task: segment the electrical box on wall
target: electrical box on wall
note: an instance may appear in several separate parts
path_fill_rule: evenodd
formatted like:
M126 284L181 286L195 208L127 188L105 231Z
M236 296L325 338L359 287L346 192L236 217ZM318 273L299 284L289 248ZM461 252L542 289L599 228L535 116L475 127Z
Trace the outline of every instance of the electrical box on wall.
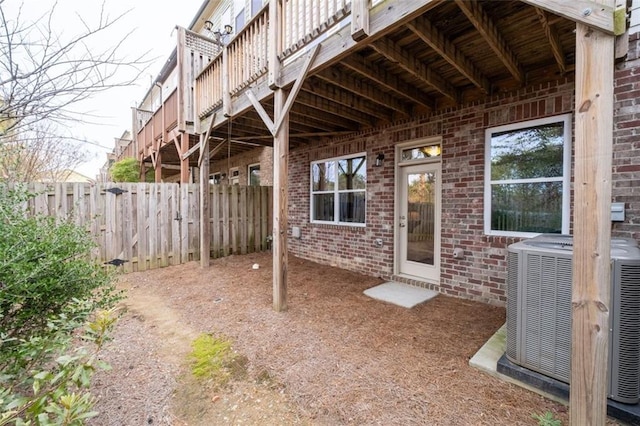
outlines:
M626 203L622 202L611 203L611 221L619 222L623 222L625 219L625 204Z

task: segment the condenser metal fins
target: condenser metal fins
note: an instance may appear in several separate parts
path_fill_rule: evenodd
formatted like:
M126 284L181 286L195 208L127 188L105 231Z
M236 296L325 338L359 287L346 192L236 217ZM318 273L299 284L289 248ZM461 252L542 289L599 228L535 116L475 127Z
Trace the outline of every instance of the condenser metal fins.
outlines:
M573 244L571 236L547 234L510 245L508 249L507 304L507 357L518 365L564 382L569 383L571 371L571 300ZM630 239L614 238L611 244L611 294L608 395L612 400L635 405L640 401L640 249L635 241Z

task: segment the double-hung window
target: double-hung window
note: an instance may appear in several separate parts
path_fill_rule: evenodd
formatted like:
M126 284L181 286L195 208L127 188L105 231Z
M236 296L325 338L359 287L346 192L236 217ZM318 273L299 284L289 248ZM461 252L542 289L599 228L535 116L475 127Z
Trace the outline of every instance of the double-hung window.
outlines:
M542 233L569 233L571 141L571 115L568 114L504 126L486 129L485 174L485 198L484 221L485 233L491 235L520 236L526 237Z
M318 161L311 163L311 222L352 225L365 225L366 199L366 157L364 153L354 155Z

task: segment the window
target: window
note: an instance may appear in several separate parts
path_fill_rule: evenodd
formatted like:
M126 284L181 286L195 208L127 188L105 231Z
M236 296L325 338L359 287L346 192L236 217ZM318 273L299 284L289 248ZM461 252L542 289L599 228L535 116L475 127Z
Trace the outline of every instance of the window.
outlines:
M263 6L262 1L263 0L251 0L251 15L252 17L255 16L262 7Z
M213 184L221 184L222 180L222 174L219 172L218 172L210 175L210 183Z
M244 17L244 10L245 0L234 0L233 8L233 12L235 15L235 25L234 29L236 34L238 34L244 26L245 22Z
M569 233L569 195L571 147L571 115L559 116L493 128L486 131L485 172L485 209L484 213L485 233L493 235L520 236L530 236L540 233Z
M357 155L314 162L311 165L311 222L342 224L365 224L366 190L366 157L363 153Z
M229 185L239 185L239 180L240 172L238 168L232 168L230 170Z
M248 177L249 181L248 184L252 186L260 186L260 164L253 164L248 166Z

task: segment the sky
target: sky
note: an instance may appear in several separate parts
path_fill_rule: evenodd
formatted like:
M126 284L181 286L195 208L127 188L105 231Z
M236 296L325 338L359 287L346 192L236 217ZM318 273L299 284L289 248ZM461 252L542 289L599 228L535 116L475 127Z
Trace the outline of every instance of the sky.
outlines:
M113 149L115 139L131 128L131 108L139 103L176 45L176 33L174 29L176 25L188 27L204 0L103 0L105 11L112 18L127 12L117 26L111 29L107 37L96 41L110 47L129 32L133 31L121 47L120 51L121 55L133 58L148 52L148 58L152 60L148 68L135 86L111 89L99 94L77 106L78 110L94 116L93 124L85 123L73 124L71 128L72 133L91 142L82 145L91 153L92 159L75 170L80 173L94 179L106 160L106 154ZM56 3L52 24L54 28L64 34L71 35L82 31L79 15L86 22L95 23L98 19L103 4L102 0L5 0L1 5L6 14L17 13L17 6L23 5L22 20L26 22L49 13L52 7Z

